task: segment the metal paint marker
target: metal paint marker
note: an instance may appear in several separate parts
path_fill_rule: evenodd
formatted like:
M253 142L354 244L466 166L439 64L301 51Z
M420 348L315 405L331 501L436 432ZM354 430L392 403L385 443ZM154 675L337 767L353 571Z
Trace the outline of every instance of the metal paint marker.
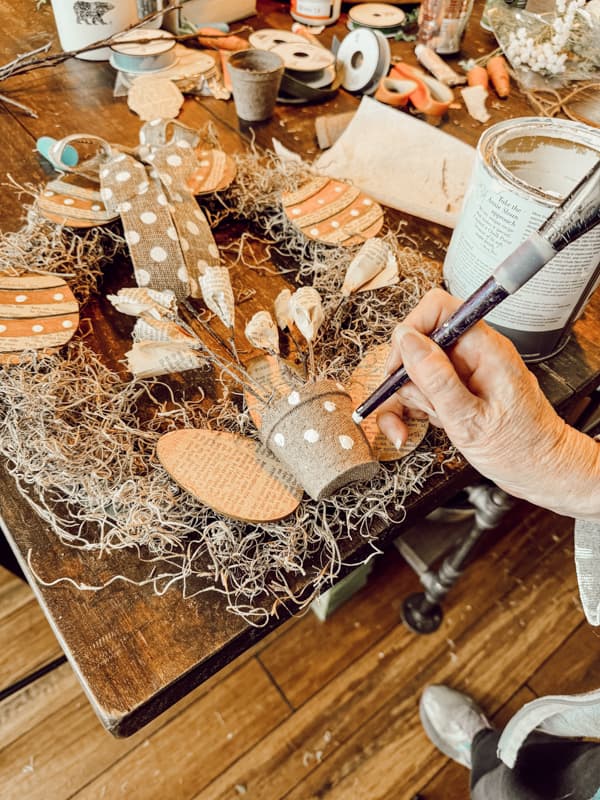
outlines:
M507 297L515 292L529 280L561 250L600 223L600 159L553 212L540 228L536 231L500 264L492 274L444 323L431 334L431 339L445 349L455 343L459 337ZM353 421L358 424L375 410L401 387L410 380L405 369L400 366L352 413Z

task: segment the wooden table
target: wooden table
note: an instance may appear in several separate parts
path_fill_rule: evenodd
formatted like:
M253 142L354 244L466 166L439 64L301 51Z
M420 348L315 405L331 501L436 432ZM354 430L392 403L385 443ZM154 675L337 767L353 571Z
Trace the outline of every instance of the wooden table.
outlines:
M269 629L254 629L227 611L219 595L201 595L185 601L176 588L159 597L146 588L120 582L98 593L83 593L63 585L47 588L38 584L27 568L24 556L30 548L45 553L45 574L84 574L102 582L116 569L135 575L138 569L136 555L123 552L112 556L110 569L98 559L62 545L33 512L2 466L1 523L61 644L76 671L101 722L115 735L129 736L265 635ZM135 146L140 123L122 99L113 99L114 73L108 64L72 60L61 66L8 81L0 90L38 110L39 119L27 117L8 105L0 109L0 173L8 173L19 183L41 183L53 175L50 166L33 151L36 138L44 134L59 138L73 132L91 132L124 145ZM208 98L187 100L179 119L196 128L211 120L216 126L224 149L234 152L243 148L252 127L260 144L268 145L272 135L310 159L317 151L313 120L318 114L340 112L355 108L359 99L342 92L323 106L278 106L272 121L251 126L239 124L232 103ZM558 355L533 369L555 408L564 413L600 383L600 292L596 292L566 348ZM7 0L0 10L0 49L4 61L55 36L52 15L48 7L36 12L34 0ZM474 471L461 461L442 475L430 480L424 491L408 500L406 525L423 516L473 479ZM111 324L103 301L95 298L86 309L99 348L114 362L129 344ZM287 3L260 2L260 15L250 21L253 27L290 28L291 20ZM442 128L475 145L482 129L461 110L452 109ZM493 38L478 27L479 11L475 11L465 41L465 53L475 57L494 48ZM405 219L408 231L440 241L440 260L450 231L392 211L391 220ZM492 103L490 124L510 116L531 115L530 107L515 89L508 101ZM15 230L18 226L22 208L16 195L4 188L2 230ZM325 44L346 34L345 16L321 36ZM358 558L367 548L363 539L346 542L342 555ZM411 44L392 43L393 52L414 63ZM382 547L400 532L398 528L376 531ZM282 622L283 616L272 621L272 628Z

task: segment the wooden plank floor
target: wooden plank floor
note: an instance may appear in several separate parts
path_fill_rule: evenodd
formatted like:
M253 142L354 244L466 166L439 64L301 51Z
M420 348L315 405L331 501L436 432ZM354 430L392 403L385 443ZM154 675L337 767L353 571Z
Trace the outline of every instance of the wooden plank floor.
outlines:
M421 731L417 710L419 692L429 682L447 682L476 696L500 725L527 700L544 693L587 690L600 686L599 637L585 623L579 603L572 554L572 521L522 505L507 531L489 541L448 600L442 629L429 637L414 636L397 621L401 598L418 587L416 578L394 550L380 559L368 585L324 624L310 614L289 623L130 739L115 740L101 728L67 663L0 702L0 793L5 800L125 798L144 800L280 800L409 800L419 793L426 800L457 800L468 796L466 771L437 753ZM8 573L0 571L0 690L58 657L59 651L29 589Z

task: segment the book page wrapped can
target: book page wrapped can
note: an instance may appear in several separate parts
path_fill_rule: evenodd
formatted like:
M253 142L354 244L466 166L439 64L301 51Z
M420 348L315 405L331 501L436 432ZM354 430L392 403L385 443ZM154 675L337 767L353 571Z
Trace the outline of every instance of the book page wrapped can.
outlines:
M322 380L306 384L273 404L264 407L259 435L261 439L287 468L313 499L318 500L329 497L338 489L350 483L368 480L374 477L379 468L364 433L352 420L353 403L350 396L341 385L329 380Z
M600 130L576 122L551 118L526 117L509 120L492 126L480 137L475 165L460 217L452 236L444 264L444 277L450 292L460 298L467 298L511 252L545 221L560 202L594 165L600 156ZM543 360L555 354L566 344L572 327L600 279L600 225L564 249L524 286L488 314L485 320L513 341L524 359L531 362Z

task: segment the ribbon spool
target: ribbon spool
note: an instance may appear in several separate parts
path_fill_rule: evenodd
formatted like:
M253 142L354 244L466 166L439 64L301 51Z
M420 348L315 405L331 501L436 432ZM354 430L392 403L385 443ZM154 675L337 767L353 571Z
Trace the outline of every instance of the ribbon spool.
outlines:
M388 38L394 37L402 27L406 18L405 12L401 9L391 5L383 3L363 3L350 9L348 13L348 27L351 31L362 27L378 31Z
M135 30L127 31L119 35L111 46L110 64L117 70L133 74L155 72L169 67L174 64L176 60L175 41L172 34L166 31L153 29L143 29L143 31ZM150 41L143 43L135 40L147 39Z
M365 94L373 94L383 76L387 75L391 62L391 53L389 43L381 32L365 28L358 28L347 35L342 42L337 52L337 62L343 69L342 85L347 91Z

